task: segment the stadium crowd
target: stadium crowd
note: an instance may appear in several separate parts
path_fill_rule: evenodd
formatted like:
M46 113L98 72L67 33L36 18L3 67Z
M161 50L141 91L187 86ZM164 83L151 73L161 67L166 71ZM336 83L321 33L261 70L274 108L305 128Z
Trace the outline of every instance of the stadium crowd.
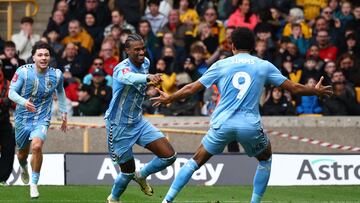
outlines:
M13 35L11 41L5 41L0 38L0 56L3 75L5 80L11 80L17 68L23 64L32 62L31 51L33 44L43 42L50 44L55 54L51 61L51 66L59 69L63 72L69 115L78 116L101 116L107 110L112 94L112 76L114 67L122 60L126 58L124 43L130 33L136 32L142 36L146 44L147 56L151 62L150 73L162 73L162 81L160 88L166 93L171 94L183 86L198 79L215 61L231 56L231 32L237 27L242 26L253 30L257 37L255 49L252 54L260 58L270 61L290 80L314 87L321 76L325 76L324 85L333 85L334 95L329 98L310 96L295 97L288 92L276 87L266 87L262 96L260 109L263 115L301 115L306 114L329 115L360 115L360 1L324 0L181 0L55 0L54 7L47 26L42 35L32 32L34 20L30 17L23 17L20 23L21 31ZM184 100L154 108L149 100L144 101L144 114L184 115L211 115L221 96L215 86ZM157 92L154 86L149 86L146 92L147 96L152 98ZM56 103L57 99L54 95L54 115L58 112Z

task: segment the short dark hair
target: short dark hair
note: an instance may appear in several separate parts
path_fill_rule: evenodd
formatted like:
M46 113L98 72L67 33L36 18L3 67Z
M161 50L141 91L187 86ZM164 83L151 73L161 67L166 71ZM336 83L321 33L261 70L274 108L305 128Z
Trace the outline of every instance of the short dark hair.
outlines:
M24 17L22 17L20 22L22 23L20 24L27 23L33 24L34 22L33 18L26 16Z
M40 42L35 43L35 44L32 49L32 55L33 57L36 52L36 50L41 49L47 49L49 52L50 56L52 55L52 51L53 51L51 46L48 44L44 42L38 41Z
M130 34L126 40L125 43L125 48L129 48L130 46L130 42L137 41L143 41L143 39L139 34L133 33L135 34Z
M16 48L16 46L14 42L12 41L6 41L4 44L4 49L7 48Z
M254 49L255 43L255 39L254 34L250 29L242 27L238 27L232 32L231 37L232 42L234 45L235 49L240 50L252 51Z
M160 5L160 0L148 0L147 5L150 6L150 4L154 4L158 6Z

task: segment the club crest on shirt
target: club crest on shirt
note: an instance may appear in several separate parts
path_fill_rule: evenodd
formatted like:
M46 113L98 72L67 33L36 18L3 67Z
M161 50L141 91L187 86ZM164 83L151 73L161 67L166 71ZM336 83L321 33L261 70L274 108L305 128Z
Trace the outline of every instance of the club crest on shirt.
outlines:
M131 72L130 69L131 68L126 68L122 69L123 76L124 75L128 73Z
M47 83L47 87L49 90L52 86L52 83L53 82L49 81Z
M18 75L19 74L15 73L12 79L12 82L16 82L18 79Z

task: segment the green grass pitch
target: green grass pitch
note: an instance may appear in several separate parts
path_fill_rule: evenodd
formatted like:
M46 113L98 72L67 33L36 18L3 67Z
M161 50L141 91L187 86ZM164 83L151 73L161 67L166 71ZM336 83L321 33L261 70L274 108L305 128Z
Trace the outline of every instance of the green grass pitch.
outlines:
M39 186L40 198L32 201L29 197L29 186L14 186L0 187L0 203L88 203L104 203L111 189L111 185L107 186ZM292 187L268 187L267 191L262 203L360 203L360 186L300 186ZM200 186L187 186L178 196L175 202L194 203L249 203L250 196L252 187L248 186L216 186L212 187ZM149 197L144 195L137 186L129 186L122 198L122 203L160 203L169 186L154 186L155 196Z

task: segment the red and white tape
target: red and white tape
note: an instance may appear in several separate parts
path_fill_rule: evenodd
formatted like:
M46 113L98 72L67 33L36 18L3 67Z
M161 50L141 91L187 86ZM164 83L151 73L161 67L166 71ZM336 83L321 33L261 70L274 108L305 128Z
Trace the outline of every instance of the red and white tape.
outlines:
M315 139L298 136L291 135L286 133L276 132L278 131L267 130L263 130L269 135L271 135L292 140L296 140L297 141L319 146L332 149L337 149L345 151L360 152L360 147L355 147L346 145L334 144L327 142Z
M153 124L154 126L159 127L168 127L172 126L170 127L186 126L190 126L195 125L200 126L204 126L208 127L210 123L209 121L204 121L198 122L200 121L196 121L194 122L179 122L163 123L157 123Z

